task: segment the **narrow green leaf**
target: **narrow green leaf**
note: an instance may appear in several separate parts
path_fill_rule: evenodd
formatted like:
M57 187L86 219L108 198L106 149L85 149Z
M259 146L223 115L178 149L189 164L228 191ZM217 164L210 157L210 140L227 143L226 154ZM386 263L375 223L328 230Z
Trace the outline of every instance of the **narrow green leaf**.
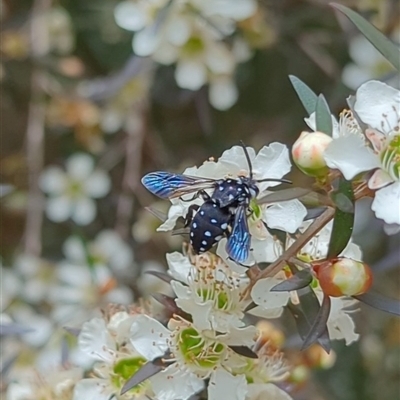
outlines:
M319 339L327 330L327 323L329 316L331 308L331 302L330 297L325 295L322 302L320 309L315 319L309 332L306 337L302 346L301 350L305 350Z
M252 350L246 346L229 346L229 348L233 350L236 353L240 355L248 358L257 359L258 357L258 355Z
M353 297L362 302L372 307L385 312L399 316L400 316L400 300L396 299L389 298L380 294L372 292L368 292L361 295L353 296Z
M315 110L316 106L318 97L305 83L295 76L289 74L289 78L299 98L307 112L310 116Z
M154 276L167 283L169 283L173 280L172 276L169 275L165 273L159 271L149 270L151 271L147 271L144 273L150 275Z
M342 5L335 3L331 3L331 6L340 11L348 17L355 25L359 30L371 43L375 47L396 69L400 71L400 51L399 47L392 42L381 32L365 19L354 11Z
M304 269L298 272L289 278L273 287L270 291L274 292L289 291L298 290L303 288L307 286L311 283L313 278L309 271Z
M300 303L296 304L289 302L287 307L293 316L301 339L305 340L311 329L320 311L320 304L314 292L308 287L301 289L297 292L299 297ZM331 346L328 331L326 328L317 339L317 341L325 351L329 353L331 349Z
M332 136L333 125L332 122L332 116L327 102L324 96L322 94L318 96L315 110L316 116L316 130L326 134Z
M164 369L164 365L161 357L160 357L143 365L131 378L129 378L122 388L120 394L122 395L124 394L144 381L158 373Z
M338 184L338 188L332 195L332 199L336 206L337 207L335 213L332 231L327 256L328 259L338 256L344 249L347 245L352 234L354 222L354 195L351 182L348 181L343 178L340 178Z

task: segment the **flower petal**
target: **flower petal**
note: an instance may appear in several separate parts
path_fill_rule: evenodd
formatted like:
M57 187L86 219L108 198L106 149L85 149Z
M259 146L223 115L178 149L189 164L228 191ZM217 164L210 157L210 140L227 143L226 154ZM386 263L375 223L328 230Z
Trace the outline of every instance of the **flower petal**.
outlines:
M84 379L76 383L74 390L73 396L73 400L109 400L113 396L114 392L113 388L106 385L107 381L103 379Z
M130 340L135 349L148 360L152 360L165 354L168 348L167 340L170 335L170 331L166 328L158 321L146 315L138 315L134 317L130 332Z
M89 321L84 323L78 338L79 348L84 352L92 357L93 359L110 363L115 357L116 346L115 342L107 330L106 324L103 318L94 318Z
M193 267L189 260L189 258L178 252L174 252L172 253L167 253L166 257L169 269L168 271L171 276L175 279L183 283L188 283L188 277L190 272Z
M333 140L323 154L328 167L337 169L341 171L346 179L350 180L360 173L379 167L380 165L379 159L370 148L366 146L363 138L357 135L348 135Z
M273 278L265 278L257 281L252 290L251 295L252 298L255 303L267 309L272 309L285 306L289 300L290 296L290 292L271 292L271 288L283 281L281 279Z
M151 55L156 49L160 42L160 36L155 31L154 26L149 26L138 32L134 36L132 43L133 49L136 55L145 57Z
M292 397L284 391L275 385L271 383L256 383L248 385L248 394L246 398L248 400L292 400Z
M374 212L378 218L384 220L388 224L393 224L400 225L400 181L398 181L388 186L378 190L375 194L375 197L371 207Z
M84 153L75 153L67 159L66 164L66 169L69 176L73 179L79 181L83 181L89 177L93 171L94 167L94 161L92 157Z
M66 196L57 196L59 197L49 198L46 203L46 214L49 219L55 222L61 222L66 221L69 217L71 213L72 204L70 198Z
M237 87L233 81L230 77L220 77L222 78L215 79L211 82L209 90L209 100L213 107L221 111L226 110L233 106L236 102L238 98L239 94Z
M140 7L136 4L131 1L124 1L117 4L114 10L114 17L116 21L117 25L124 29L131 31L137 31L145 27L146 21L146 15Z
M212 373L210 381L208 388L208 399L211 400L229 399L230 400L245 400L247 391L247 383L246 379L244 375L240 375L234 376L222 368L218 368L217 370Z
M77 263L81 263L86 264L86 252L84 244L81 238L77 236L69 236L63 245L63 252L66 257L73 262Z
M103 197L110 191L111 185L111 181L109 177L104 171L97 170L92 173L88 179L84 184L84 189L85 187L87 195L93 198L99 198Z
M176 67L175 74L175 78L178 86L184 89L197 90L201 88L205 84L207 80L207 72L204 64L200 61L189 59L191 60L180 60Z
M74 205L72 216L71 216L74 222L79 225L87 225L92 222L95 218L97 211L96 204L93 200L89 198L84 197L77 200Z
M267 207L264 213L264 219L269 228L282 230L287 232L292 233L296 232L301 225L304 219L307 214L307 210L301 202L295 199L294 200L286 201L279 203L274 204L269 207Z
M389 86L383 82L372 80L361 85L356 92L356 100L354 106L355 111L363 122L371 127L380 131L386 134L393 132L396 126L399 127L400 113L400 91Z
M280 179L291 170L291 163L287 146L277 142L274 142L267 146L264 146L258 153L253 163L253 172L256 179L265 179L269 178ZM265 182L259 184L260 192L264 191L266 188L276 186L280 184L279 182Z
M50 193L54 195L58 195L64 192L67 187L68 181L65 173L60 167L52 166L45 169L43 173L41 174L39 182L41 190L47 193Z
M201 391L204 387L204 381L198 378L195 374L185 371L179 369L176 364L172 364L164 370L150 378L152 388L156 395L157 399L168 400L186 400L192 397L192 395Z

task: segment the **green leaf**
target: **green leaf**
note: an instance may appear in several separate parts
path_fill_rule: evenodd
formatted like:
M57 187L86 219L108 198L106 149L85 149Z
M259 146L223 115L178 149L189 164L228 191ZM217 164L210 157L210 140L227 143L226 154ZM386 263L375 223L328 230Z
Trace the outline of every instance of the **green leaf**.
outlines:
M271 292L275 292L290 291L301 289L307 286L311 283L313 278L310 271L304 269L294 274L294 275L273 287L271 288Z
M375 47L396 69L400 71L400 49L392 42L381 32L365 19L354 11L342 5L334 3L331 3L331 6L340 11L348 17L355 25L359 30L371 43Z
M322 302L320 309L315 319L309 332L304 340L301 350L305 350L318 340L327 330L327 323L329 316L331 308L331 302L330 297L325 295Z
M239 355L249 358L256 359L258 358L258 356L254 351L249 348L245 346L229 346L229 348Z
M368 292L357 296L352 296L362 302L372 307L385 312L395 315L400 316L400 300L396 299L389 298L380 294L372 292Z
M328 104L325 99L325 98L321 93L318 97L315 110L316 116L316 130L326 134L332 136L333 125L332 124L332 116Z
M327 256L328 259L338 256L344 249L347 245L352 234L354 222L354 195L351 182L344 179L345 178L339 178L338 187L331 197L337 208L335 212L333 226Z
M164 369L164 365L162 361L162 357L153 360L145 364L130 378L128 380L124 385L121 390L120 394L122 395L149 378L153 376L158 373Z
M313 290L308 287L301 289L297 292L300 300L299 304L288 303L287 307L293 316L301 339L305 340L309 334L314 324L316 319L320 312L320 304ZM316 340L324 349L328 353L330 352L331 348L328 331L325 327L325 329Z
M305 83L295 76L289 74L289 78L299 98L307 112L310 116L315 110L316 106L318 97Z

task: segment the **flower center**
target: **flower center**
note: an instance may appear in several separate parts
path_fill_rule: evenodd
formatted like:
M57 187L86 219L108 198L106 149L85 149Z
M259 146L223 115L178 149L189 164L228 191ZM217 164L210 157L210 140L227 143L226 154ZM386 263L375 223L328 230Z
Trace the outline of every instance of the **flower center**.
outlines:
M221 343L210 341L206 342L205 338L201 334L191 327L183 330L179 335L177 344L178 348L186 363L199 367L208 369L217 365L225 351L225 346Z
M119 361L114 365L112 377L112 381L115 387L120 388L125 384L127 380L133 376L146 362L146 359L142 357L137 357L133 358L123 359ZM129 393L136 393L140 392L143 388L143 383L135 387L130 390Z
M380 155L383 169L387 171L393 180L399 180L400 176L400 135L395 135L391 140L385 150Z
M195 55L201 53L204 49L204 45L203 40L199 37L194 36L194 37L189 38L189 39L184 46L183 49L184 52L189 55Z
M82 185L80 182L76 181L71 181L68 186L67 191L68 195L72 198L76 198L80 196L82 192Z
M262 215L262 210L260 205L258 205L254 198L250 201L250 205L249 207L252 212L250 219L251 222L257 222L261 219Z

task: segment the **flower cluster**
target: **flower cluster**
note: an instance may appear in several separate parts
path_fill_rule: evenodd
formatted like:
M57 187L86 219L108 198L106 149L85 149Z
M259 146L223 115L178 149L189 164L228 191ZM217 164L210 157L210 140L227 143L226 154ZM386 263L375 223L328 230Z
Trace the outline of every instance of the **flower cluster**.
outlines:
M252 56L252 48L264 46L273 40L273 31L264 20L261 10L255 0L237 0L229 2L229 6L224 2L188 0L182 1L157 0L153 1L139 0L126 0L117 5L115 12L116 23L121 27L134 32L133 45L134 53L139 56L150 56L155 61L164 65L176 64L175 77L178 86L184 89L199 90L204 84L209 84L209 100L215 108L223 110L230 108L238 99L238 90L235 84L234 75L237 64L245 61Z

